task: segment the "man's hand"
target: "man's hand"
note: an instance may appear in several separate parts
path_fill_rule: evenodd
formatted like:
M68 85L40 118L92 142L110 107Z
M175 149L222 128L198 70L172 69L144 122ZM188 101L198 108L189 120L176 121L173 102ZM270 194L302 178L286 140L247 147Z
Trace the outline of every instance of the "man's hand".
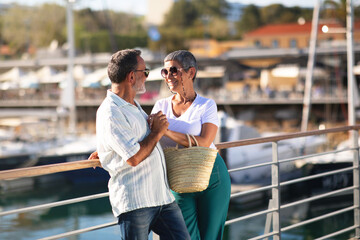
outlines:
M169 123L167 120L166 115L159 111L158 113L150 115L148 119L149 124L152 132L153 132L160 135L161 136L163 136L167 130Z
M98 154L98 152L96 151L92 153L91 154L88 159L89 160L95 159L99 159Z
M91 154L88 159L88 160L99 159L98 154L98 152L96 151L92 153ZM94 169L97 167L93 167Z
M150 129L152 129L153 119L155 114L150 114L148 117L147 121L149 125Z

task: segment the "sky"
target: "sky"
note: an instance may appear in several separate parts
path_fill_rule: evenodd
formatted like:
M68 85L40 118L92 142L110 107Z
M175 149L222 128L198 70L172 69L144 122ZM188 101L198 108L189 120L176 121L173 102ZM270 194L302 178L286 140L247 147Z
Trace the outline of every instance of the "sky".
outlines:
M89 7L96 10L108 9L112 9L116 11L121 11L143 15L145 15L146 11L147 0L84 0L77 0L73 8L85 8ZM298 1L290 0L227 0L230 2L238 2L244 4L254 4L258 6L266 6L270 4L276 3L280 3L286 6L290 7L294 6L307 7L313 7L315 0L302 0ZM47 2L55 3L63 5L65 4L66 0L1 0L1 3L16 3L24 5L40 5Z

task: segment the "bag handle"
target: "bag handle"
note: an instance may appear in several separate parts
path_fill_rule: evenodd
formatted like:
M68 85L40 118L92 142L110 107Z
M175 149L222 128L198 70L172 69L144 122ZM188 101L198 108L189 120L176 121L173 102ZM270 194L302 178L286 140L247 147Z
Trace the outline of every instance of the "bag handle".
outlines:
M196 145L194 146L199 146L199 145L196 139L193 135L189 134L186 134L187 140L188 138L189 148L192 147L192 143L190 137L193 139Z
M187 138L189 146L190 149L192 147L192 143L190 137L193 139L196 145L194 146L199 146L198 142L194 136L190 134L185 134ZM178 145L180 144L176 144L176 147L174 148L178 149Z

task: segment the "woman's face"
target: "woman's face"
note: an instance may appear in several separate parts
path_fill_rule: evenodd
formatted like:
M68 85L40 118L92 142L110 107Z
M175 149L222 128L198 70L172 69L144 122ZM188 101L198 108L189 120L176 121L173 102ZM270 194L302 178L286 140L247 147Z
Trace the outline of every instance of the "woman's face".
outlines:
M161 73L168 85L170 90L173 91L178 92L181 88L181 91L183 87L183 83L185 85L189 83L190 81L192 85L192 80L190 77L190 71L186 72L185 71L177 61L168 61L164 63L164 67L161 72Z

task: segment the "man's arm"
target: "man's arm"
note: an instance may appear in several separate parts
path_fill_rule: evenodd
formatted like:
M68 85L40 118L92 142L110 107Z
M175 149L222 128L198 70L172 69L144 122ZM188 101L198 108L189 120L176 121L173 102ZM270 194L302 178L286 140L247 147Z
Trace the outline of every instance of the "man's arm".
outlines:
M148 136L143 139L143 141L139 142L140 146L140 150L137 153L127 160L127 163L131 166L136 166L148 157L151 153L155 147L157 143L165 133L167 130L169 124L165 115L160 111L159 112L153 115L152 114L152 119L151 132Z

